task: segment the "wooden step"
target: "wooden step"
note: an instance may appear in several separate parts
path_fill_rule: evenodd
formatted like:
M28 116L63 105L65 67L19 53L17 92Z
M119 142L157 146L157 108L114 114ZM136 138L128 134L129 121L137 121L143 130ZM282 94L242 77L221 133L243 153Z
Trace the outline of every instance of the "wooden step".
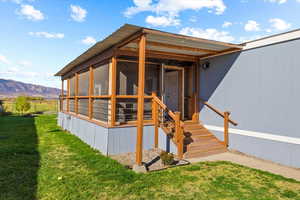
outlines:
M222 141L221 142L218 138L202 125L198 123L194 123L190 122L189 123L185 123L184 128L184 134L185 136L184 143L186 151L184 155L185 158L189 158L200 157L216 154L226 152L227 148Z
M206 150L195 150L187 152L184 154L184 158L190 158L203 157L216 154L223 153L227 151L228 150L224 147L219 147L215 148L211 148Z
M197 124L193 124L187 125L185 123L184 127L184 131L190 131L195 130L206 129L201 125Z
M205 150L212 149L220 147L220 148L224 147L222 148L226 148L221 142L217 141L210 141L212 142L198 143L195 144L194 142L192 145L189 145L188 150L188 151L199 150Z
M201 123L198 121L194 122L196 121L184 121L184 125L198 124L200 125Z

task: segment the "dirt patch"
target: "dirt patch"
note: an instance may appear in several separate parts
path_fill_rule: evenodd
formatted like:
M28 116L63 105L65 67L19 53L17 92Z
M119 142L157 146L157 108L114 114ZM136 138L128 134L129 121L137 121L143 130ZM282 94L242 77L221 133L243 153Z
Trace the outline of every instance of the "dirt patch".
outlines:
M143 163L146 167L148 171L155 171L164 169L176 166L186 165L190 163L189 162L184 160L179 160L175 158L175 162L171 165L164 165L161 160L160 157L161 150L159 149L152 149L148 150L144 150L143 153ZM129 168L132 168L135 163L135 152L133 153L127 153L115 155L111 155L110 157L115 160L116 160L123 165Z

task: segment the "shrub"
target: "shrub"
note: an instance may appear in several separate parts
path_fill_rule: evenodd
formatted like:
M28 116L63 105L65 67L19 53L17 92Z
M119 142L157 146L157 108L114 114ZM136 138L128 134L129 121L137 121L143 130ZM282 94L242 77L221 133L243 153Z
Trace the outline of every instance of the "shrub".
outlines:
M168 153L168 152L163 151L160 153L160 157L161 159L163 164L166 165L172 165L174 162L174 155L172 153Z
M31 106L29 100L28 102L28 98L24 96L21 96L17 97L15 101L15 105L16 111L22 114L30 109Z

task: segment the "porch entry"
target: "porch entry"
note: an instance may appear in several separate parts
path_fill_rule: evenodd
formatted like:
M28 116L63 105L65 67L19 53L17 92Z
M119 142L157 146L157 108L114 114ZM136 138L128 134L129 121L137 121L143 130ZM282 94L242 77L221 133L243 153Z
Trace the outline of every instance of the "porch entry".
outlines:
M166 65L162 65L162 100L165 105L167 105L168 109L172 110L173 111L177 111L181 113L181 118L184 119L184 108L185 110L184 101L184 68L182 67Z

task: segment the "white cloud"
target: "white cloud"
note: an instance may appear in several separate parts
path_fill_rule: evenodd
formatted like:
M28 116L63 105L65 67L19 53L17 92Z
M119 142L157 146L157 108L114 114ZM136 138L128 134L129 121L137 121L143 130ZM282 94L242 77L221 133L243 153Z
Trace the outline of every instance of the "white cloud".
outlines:
M40 32L29 32L29 35L38 37L42 37L50 39L51 38L58 39L60 39L64 38L64 34L62 33L56 33Z
M154 26L164 26L162 27L171 26L176 26L180 24L180 20L174 17L168 16L170 17L162 16L158 16L156 17L151 15L146 18L146 23L150 24Z
M5 64L10 64L10 62L5 56L0 54L0 62L4 63Z
M19 11L18 10L18 14L19 14L23 16L29 20L35 21L39 21L44 19L44 17L43 13L39 10L35 9L33 6L29 5L21 5L21 7Z
M291 24L286 22L286 21L283 20L278 18L273 18L268 21L271 23L271 27L274 29L278 31L283 31L289 29L291 26Z
M233 23L231 22L225 21L222 26L224 28L226 28L233 25Z
M146 21L151 21L151 23L156 25L163 24L160 26L167 26L166 24L178 25L180 20L178 19L179 13L185 10L200 10L204 8L208 8L210 13L212 10L217 14L221 14L225 11L226 7L223 0L169 0L158 0L154 1L150 0L133 0L134 6L128 8L124 13L125 16L128 17L132 16L138 13L147 11L151 12L156 13L159 17L148 16Z
M86 45L91 45L96 43L96 39L90 36L88 36L84 38L81 42Z
M32 63L31 62L26 60L23 60L18 63L20 66L28 67L32 65Z
M227 42L232 42L236 39L234 37L229 34L229 32L223 31L219 31L215 29L212 28L208 29L204 29L188 27L186 27L180 30L180 34L182 34L196 37L208 39L220 41Z
M79 6L75 5L70 5L71 11L71 17L74 21L81 22L85 21L85 19L87 15L87 11Z
M263 0L268 2L275 3L282 4L287 2L287 0Z
M245 31L259 31L260 29L259 25L260 26L256 21L252 20L248 20L248 21L245 25L244 27Z

